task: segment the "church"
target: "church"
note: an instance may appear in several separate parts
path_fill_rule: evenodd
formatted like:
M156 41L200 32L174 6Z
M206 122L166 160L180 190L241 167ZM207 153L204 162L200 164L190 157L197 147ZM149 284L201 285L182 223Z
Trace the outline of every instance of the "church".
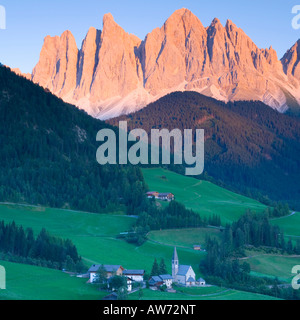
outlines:
M175 246L172 261L172 273L173 281L181 285L188 286L194 286L196 285L196 281L195 277L196 277L195 273L192 267L188 265L181 265L180 266L177 251Z

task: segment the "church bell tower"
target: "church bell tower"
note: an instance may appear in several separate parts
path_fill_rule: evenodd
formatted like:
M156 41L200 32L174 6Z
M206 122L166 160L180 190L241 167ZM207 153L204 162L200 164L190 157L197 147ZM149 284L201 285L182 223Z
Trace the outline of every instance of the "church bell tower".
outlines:
M175 246L172 260L172 276L174 281L176 280L176 276L178 272L179 262L176 248Z

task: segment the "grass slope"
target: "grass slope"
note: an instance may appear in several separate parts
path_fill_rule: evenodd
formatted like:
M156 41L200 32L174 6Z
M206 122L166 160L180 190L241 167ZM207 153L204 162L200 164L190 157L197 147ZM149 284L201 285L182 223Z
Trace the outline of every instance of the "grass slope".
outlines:
M246 260L250 265L253 272L257 275L277 277L282 281L289 283L291 283L292 279L295 275L291 273L292 268L296 265L300 265L300 256L296 257L292 256L287 256L265 255L257 255Z
M204 245L207 235L214 236L217 238L221 238L221 233L218 229L208 228L198 228L200 229L194 228L196 229L185 229L171 230L151 231L148 235L148 239L156 242L165 244L171 246L178 246L190 248L193 248L193 245Z
M0 264L6 268L6 290L0 290L0 300L99 300L107 294L99 292L95 286L86 284L87 279L72 277L60 271L40 267L0 261Z
M193 265L197 277L203 276L199 273L199 264L204 257L206 253L194 251L191 245L198 236L199 242L205 236L205 232L216 232L212 229L203 229L183 230L181 234L175 229L173 235L169 230L165 231L163 242L158 244L155 239L156 234L150 236L150 240L145 243L139 248L115 238L119 233L128 229L134 221L134 218L124 216L91 214L82 212L14 205L0 205L0 219L9 222L13 221L26 227L32 227L37 234L43 226L51 233L64 238L69 238L73 241L88 267L93 263L120 264L129 269L145 269L147 273L150 273L154 258L165 260L169 273L171 273L171 261L174 245L178 245L178 252L180 263ZM79 279L68 275L60 271L37 267L6 262L0 262L6 268L7 276L7 290L1 292L0 299L37 300L47 300L54 299L61 300L90 299L101 299L106 293L97 291L95 287L86 284L86 279ZM206 290L187 292L173 294L156 292L145 290L143 299L156 300L209 300L236 300L269 299L269 297L231 290L225 291L218 288ZM138 299L138 294L130 295L130 299ZM197 234L199 230L203 231L201 235Z
M119 233L128 230L135 221L135 218L125 216L92 214L81 212L45 208L4 205L0 205L0 219L9 222L14 221L19 225L23 225L23 227L32 227L36 234L44 227L52 234L63 238L67 238L71 239L78 249L78 253L82 256L87 267L94 263L113 264L120 264L124 267L130 269L144 269L150 273L154 259L164 259L170 273L171 271L171 262L173 251L173 247L168 245L160 244L149 241L138 247L116 238ZM196 252L189 248L179 248L178 252L181 264L191 264L197 273L199 264L203 257L203 253Z
M290 236L295 239L300 237L300 213L298 212L297 212L292 215L275 219L272 220L272 223L277 225L281 227L284 231L286 236L288 237Z
M174 194L177 201L183 204L188 208L208 217L213 214L217 214L221 216L222 224L224 224L237 220L248 208L256 212L263 212L266 206L254 200L234 193L206 181L201 181L166 170L159 168L155 169L143 169L143 174L146 182L151 191L166 192L170 192Z

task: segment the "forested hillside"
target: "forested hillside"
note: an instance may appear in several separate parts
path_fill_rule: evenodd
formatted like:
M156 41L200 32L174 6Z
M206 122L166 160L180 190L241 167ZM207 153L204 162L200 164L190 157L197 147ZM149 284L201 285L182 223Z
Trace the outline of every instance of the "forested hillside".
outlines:
M27 80L12 73L8 68L0 67L0 201L23 202L61 208L62 207L95 212L111 211L127 208L128 213L135 214L144 197L145 189L143 177L139 168L130 166L122 167L117 165L113 166L100 166L96 161L96 152L97 148L96 137L97 132L108 125L89 116L75 107L65 103L40 87Z
M268 203L268 199L275 201L288 202L292 208L300 208L300 186L299 182L300 176L300 122L299 118L281 114L260 102L252 101L230 102L226 104L217 100L209 98L195 92L176 92L166 96L135 113L107 121L113 125L118 125L119 120L127 120L129 129L144 128L149 134L152 128L160 129L164 128L171 129L178 128L182 130L187 129L205 129L205 173L198 178L211 180L220 185ZM183 167L173 165L172 169L179 172L183 172Z

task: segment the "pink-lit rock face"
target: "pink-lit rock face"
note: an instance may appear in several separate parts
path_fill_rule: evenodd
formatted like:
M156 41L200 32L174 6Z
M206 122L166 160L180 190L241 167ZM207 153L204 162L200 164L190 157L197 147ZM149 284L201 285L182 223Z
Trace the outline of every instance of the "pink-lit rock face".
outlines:
M103 19L103 31L90 28L79 51L71 31L64 32L61 37L46 37L41 52L39 61L32 73L32 80L63 99L84 109L93 116L104 119L135 111L166 94L178 90L192 90L222 100L260 100L282 112L287 110L287 95L294 97L296 101L300 101L299 87L300 79L300 45L299 41L279 60L273 48L259 49L248 36L229 19L224 27L218 19L214 19L210 26L205 28L197 17L187 9L179 9L169 18L161 28L157 28L150 32L143 41L131 34L126 33L114 20L111 14L106 14Z

